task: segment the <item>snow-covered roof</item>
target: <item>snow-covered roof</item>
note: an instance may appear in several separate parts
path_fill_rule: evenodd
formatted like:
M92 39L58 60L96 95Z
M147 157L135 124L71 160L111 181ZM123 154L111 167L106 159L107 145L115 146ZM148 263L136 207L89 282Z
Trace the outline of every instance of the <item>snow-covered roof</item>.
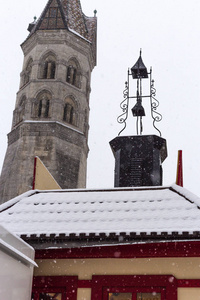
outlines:
M109 237L111 238L123 236L130 237L134 239L140 236L149 236L155 237L167 235L168 236L186 236L189 238L196 236L200 230L200 199L183 188L173 185L168 187L134 188L120 188L105 190L68 190L46 191L30 191L5 203L0 206L0 223L13 232L23 237L25 236L31 238L31 236L40 237L61 236L67 238L73 237L77 239L89 237Z

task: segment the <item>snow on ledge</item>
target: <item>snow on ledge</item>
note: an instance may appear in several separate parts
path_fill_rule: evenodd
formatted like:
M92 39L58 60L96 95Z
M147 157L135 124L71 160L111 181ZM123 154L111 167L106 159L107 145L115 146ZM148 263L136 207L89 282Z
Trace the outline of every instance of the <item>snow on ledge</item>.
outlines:
M70 28L69 27L69 31L73 33L86 41L91 44L91 42L87 39L74 30Z
M68 128L82 135L84 135L84 133L70 126L69 126L57 121L39 121L27 120L23 122L26 123L53 123L51 124L55 123L67 128Z
M4 241L0 238L0 248L1 248L5 251L7 252L5 253L11 253L11 255L13 255L18 259L23 262L25 262L27 264L37 267L39 266L31 259L20 251Z

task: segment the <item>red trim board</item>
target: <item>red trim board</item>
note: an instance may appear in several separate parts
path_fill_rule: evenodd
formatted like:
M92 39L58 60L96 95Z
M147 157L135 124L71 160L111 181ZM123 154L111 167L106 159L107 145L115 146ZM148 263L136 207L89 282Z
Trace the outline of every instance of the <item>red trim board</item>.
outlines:
M140 292L144 293L149 292L156 292L161 293L162 299L169 300L177 300L177 288L200 288L200 279L181 279L177 280L173 275L99 275L94 275L91 280L78 280L78 276L42 276L34 277L33 282L33 300L39 300L40 294L43 293L62 293L62 300L77 300L77 288L88 288L92 290L91 300L108 299L108 293L119 292Z
M200 288L200 279L178 279L178 287L181 288Z
M186 241L184 242L173 242L151 243L128 245L124 245L89 247L61 249L36 250L36 259L49 259L82 258L130 258L169 257L200 257L200 241Z
M92 280L78 280L78 288L91 288L92 286Z
M70 285L77 286L77 288L92 288L93 280L80 280L75 276L36 276L38 277L34 277L33 284L33 289L44 287L44 285L48 285L48 288L64 286L67 285L65 284ZM200 279L177 279L177 287L180 288L200 288ZM114 278L114 283L115 281L116 275L111 276L110 274L109 278ZM159 279L161 275L154 275L154 278ZM102 279L106 276L102 275L97 277ZM142 275L147 278L153 276ZM138 275L133 277L135 278L139 277L138 276ZM123 276L123 279L127 277L127 276L126 274L124 278ZM122 275L118 276L116 277L122 277L120 276ZM128 277L132 277L133 276L128 276ZM142 277L140 276L139 276L140 279ZM124 282L123 285L124 287Z
M92 293L91 300L106 299L106 291L107 293L112 290L123 289L125 291L131 288L140 289L141 291L149 287L152 291L159 289L164 291L166 300L177 300L177 282L176 278L172 275L136 275L138 276L130 275L110 275L112 276L106 275L108 276L93 276L92 281Z
M39 276L33 278L33 286L32 291L34 295L34 300L39 300L40 298L40 294L43 293L51 293L55 292L62 293L62 300L76 300L77 298L78 278L77 276Z

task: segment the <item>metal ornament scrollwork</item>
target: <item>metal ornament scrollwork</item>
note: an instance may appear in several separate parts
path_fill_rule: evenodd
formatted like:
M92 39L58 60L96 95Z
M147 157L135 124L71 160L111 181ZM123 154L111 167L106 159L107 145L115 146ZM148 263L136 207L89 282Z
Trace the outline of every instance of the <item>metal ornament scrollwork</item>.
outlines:
M154 86L154 80L151 80L151 92L150 90L151 94L150 98L151 104L151 114L153 121L153 126L159 133L161 137L161 131L157 128L155 124L156 122L160 122L162 120L162 116L161 114L157 112L157 109L159 105L159 101L155 98L156 94L156 90Z
M124 99L120 104L120 108L121 108L123 113L117 118L118 123L123 124L124 124L124 125L123 129L119 132L118 136L125 130L126 126L126 121L128 117L129 98L128 86L128 82L125 82L125 90L123 91L123 95Z
M154 80L152 80L152 67L149 73L143 62L141 56L140 52L140 56L136 64L130 69L128 69L128 73L127 80L125 83L125 88L123 92L123 100L120 104L120 108L122 109L122 113L117 119L117 123L124 125L122 129L118 134L118 136L125 130L127 126L127 122L129 111L129 102L133 99L137 100L135 104L131 110L134 118L136 116L136 129L137 135L142 135L143 131L143 127L142 120L143 116L145 116L145 110L142 105L142 101L146 98L150 98L150 104L151 116L153 120L153 128L157 131L161 137L161 131L157 128L156 123L162 121L162 115L156 110L159 106L159 102L156 98L156 90L154 86ZM134 97L131 91L131 94L130 91L134 85L130 87L130 76L137 81L137 93ZM148 78L149 78L149 92L143 95L142 90L143 92L142 85L142 80Z

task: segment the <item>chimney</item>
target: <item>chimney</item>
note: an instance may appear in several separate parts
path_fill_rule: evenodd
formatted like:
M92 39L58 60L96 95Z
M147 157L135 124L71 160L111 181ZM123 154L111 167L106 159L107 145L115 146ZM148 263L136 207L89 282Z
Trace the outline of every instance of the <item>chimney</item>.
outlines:
M145 136L127 136L117 137L110 142L111 147L115 158L115 187L147 186L158 186L162 185L162 166L161 164L165 159L167 157L166 140L162 138L155 135L147 135Z
M152 79L152 70L148 73L146 68L142 60L140 51L140 57L134 66L128 70L128 78L124 93L124 99L121 106L123 114L119 116L118 121L119 123L124 124L124 128L120 132L118 137L114 138L110 143L115 159L115 187L126 187L157 186L162 185L162 164L167 156L167 151L166 140L161 137L161 133L155 125L155 123L160 121L163 117L156 111L159 103L155 98L155 93L154 82ZM146 115L142 103L142 99L150 97L150 108L151 112L150 114L153 120L153 127L158 131L160 136L154 135L142 135L143 131L142 117ZM129 136L119 136L122 132L126 127L126 123L129 113L129 102L135 98L136 102L132 110L133 117L136 117L136 127L137 135ZM142 79L147 79L150 74L150 88L149 95L142 95ZM130 95L130 77L137 80L136 85L136 96Z

